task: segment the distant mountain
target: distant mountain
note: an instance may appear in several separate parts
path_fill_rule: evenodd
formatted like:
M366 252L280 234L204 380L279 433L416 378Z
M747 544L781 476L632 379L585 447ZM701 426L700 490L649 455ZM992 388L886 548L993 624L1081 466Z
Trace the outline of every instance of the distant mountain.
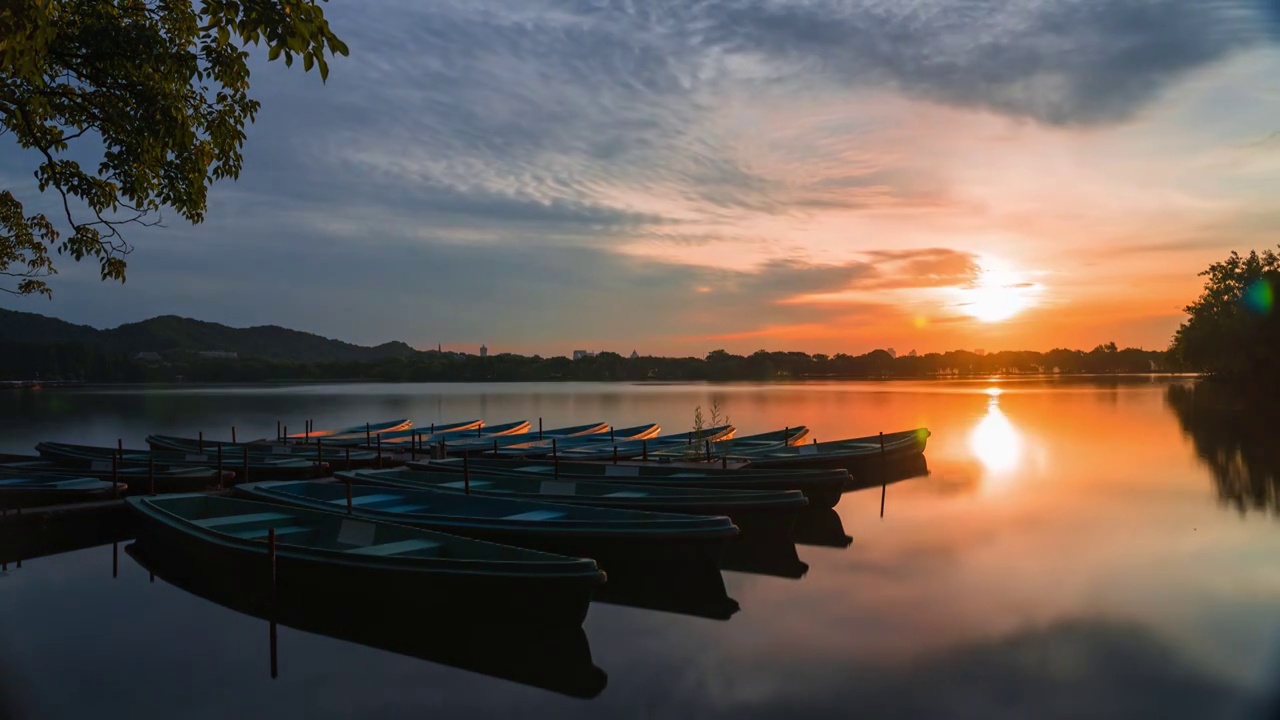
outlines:
M415 356L418 352L404 342L391 342L373 347L360 346L313 334L274 326L239 328L170 315L158 317L105 330L70 323L38 314L12 311L0 309L0 342L39 344L80 342L123 353L155 352L162 354L211 351L233 352L242 357L252 357L283 361L320 362L347 361L366 361Z

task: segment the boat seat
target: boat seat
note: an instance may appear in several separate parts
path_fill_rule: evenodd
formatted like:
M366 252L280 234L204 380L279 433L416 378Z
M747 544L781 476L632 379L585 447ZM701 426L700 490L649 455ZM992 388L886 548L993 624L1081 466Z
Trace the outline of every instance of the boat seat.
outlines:
M360 506L390 500L402 500L404 496L397 494L373 494L371 495L357 496L352 498L352 506ZM332 504L345 505L347 501L345 497L327 501Z
M375 508L381 512L398 513L413 513L427 508L427 505L411 503L404 503L385 507Z
M268 537L270 528L252 528L247 530L228 531L224 534L243 539L265 539ZM285 526L274 528L277 538L283 535L293 534L311 531L314 528L303 526Z
M619 492L608 493L603 497L631 498L648 497L647 493L635 491L617 491Z
M441 543L423 539L411 539L402 541L372 545L348 550L348 554L382 556L390 556L415 551L441 547Z
M243 515L232 515L192 520L193 524L206 528L212 528L226 526L291 519L292 516L282 513L265 512Z
M514 520L550 520L565 517L566 513L562 511L542 510L536 510L505 516L501 519Z
M465 480L451 482L439 483L439 487L459 489L464 489L466 485ZM474 480L470 482L470 487L473 489L481 489L486 488L492 485L492 482L480 480Z

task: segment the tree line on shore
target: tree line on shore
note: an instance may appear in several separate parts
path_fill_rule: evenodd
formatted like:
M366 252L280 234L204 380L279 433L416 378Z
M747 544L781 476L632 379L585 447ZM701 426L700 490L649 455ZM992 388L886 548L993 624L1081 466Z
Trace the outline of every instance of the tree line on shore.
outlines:
M1010 351L982 354L966 351L895 356L884 349L860 355L757 351L749 355L736 355L718 349L703 357L626 357L609 351L578 359L500 354L484 357L459 353L431 351L367 361L298 362L246 357L232 359L210 358L194 352L178 351L145 359L83 343L12 345L0 358L0 378L57 380L92 383L197 381L202 382L256 382L294 380L360 380L408 382L453 381L676 381L787 380L831 378L905 378L960 377L1000 374L1145 373L1175 371L1166 352L1118 347L1111 342L1088 351L1057 349L1048 352Z

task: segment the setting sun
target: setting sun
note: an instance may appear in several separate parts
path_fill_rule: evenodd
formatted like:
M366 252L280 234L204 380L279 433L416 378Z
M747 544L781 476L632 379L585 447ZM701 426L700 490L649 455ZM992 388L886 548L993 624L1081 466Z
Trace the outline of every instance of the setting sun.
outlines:
M959 290L961 298L959 306L963 312L984 323L993 323L1007 320L1033 305L1033 294L1039 287L1019 277L1013 272L997 264L989 264L984 267L979 276L971 286Z

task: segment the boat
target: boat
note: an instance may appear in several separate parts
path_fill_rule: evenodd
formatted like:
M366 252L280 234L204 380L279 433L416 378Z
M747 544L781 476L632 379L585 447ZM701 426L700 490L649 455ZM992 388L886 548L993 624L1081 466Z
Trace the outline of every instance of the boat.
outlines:
M379 597L394 605L393 598L406 598L419 613L443 613L442 618L480 617L490 624L580 625L585 618L592 589L606 579L593 560L560 556L339 514L219 496L190 494L126 499L129 508L137 515L139 539L181 551L192 566L206 566L210 572L274 575L278 586L294 584L321 588L335 598Z
M532 458L545 457L560 449L600 443L606 441L602 432L599 436L586 436L566 438L550 438L519 444L499 447L498 452L486 454L495 457L522 458ZM616 443L644 440L658 435L661 429L659 424L649 423L625 428L609 428L608 443Z
M725 544L739 533L728 517L686 515L572 505L404 488L391 488L330 482L303 481L299 482L264 482L238 486L235 492L250 499L347 514L364 519L389 522L565 555L594 558L612 578L617 564L665 567L708 561L717 566Z
M150 464L168 467L202 467L236 472L235 481L245 481L245 470L251 479L297 479L310 478L327 474L327 465L319 465L312 459L283 456L279 458L248 455L242 451L238 457L232 453L220 451L217 446L202 452L168 452L44 442L37 445L36 449L40 456L70 467L86 467L91 470L110 471L113 467L147 469Z
M145 439L152 451L182 453L206 453L221 448L225 458L242 458L246 450L252 459L301 459L327 463L335 467L349 468L364 467L378 467L380 459L376 451L343 447L326 443L323 437L315 437L310 445L257 442L238 443L163 435L150 435Z
M466 460L447 458L406 463L409 469L457 473L467 469L473 476L486 475L525 477L557 477L563 479L619 482L680 487L725 488L748 490L798 490L804 493L812 507L834 507L851 480L848 471L840 468L823 470L776 470L724 469L704 463L666 464L639 461L614 463L607 462L537 461L480 458Z
M708 460L743 452L758 452L785 448L803 443L810 433L810 429L802 425L742 437L734 436L727 439L716 441L708 440L701 442L699 455ZM651 457L659 460L667 457L681 458L691 454L684 449L662 450L650 453Z
M6 509L23 508L110 499L124 494L127 487L124 483L116 483L90 478L67 478L50 476L0 477L0 508Z
M850 439L808 444L790 447L751 451L737 451L730 457L747 461L748 467L763 469L843 467L852 472L875 469L879 463L890 464L903 461L923 454L930 433L925 427L911 430Z
M736 430L731 424L703 430L699 434L692 431L657 436L624 442L603 440L597 441L593 438L586 439L581 443L570 443L568 447L562 447L557 443L552 452L543 452L540 456L544 457L549 454L553 454L563 459L582 460L593 460L647 458L650 452L677 450L682 449L701 458L701 452L693 450L705 440L711 442L731 438ZM535 457L531 454L524 457Z
M729 620L740 608L739 603L728 595L722 574L718 567L702 566L672 571L668 569L635 572L625 569L615 572L609 570L609 581L594 592L593 601L603 603L724 621Z
M494 497L502 497L596 507L683 513L697 515L721 515L729 517L739 526L784 526L789 531L796 511L808 505L806 498L798 491L754 491L620 484L612 482L592 482L535 477L504 477L494 476L472 477L468 474L438 473L396 468L382 471L355 470L338 472L335 477L357 483L396 487L404 487Z
M419 425L412 425L406 429L382 432L378 436L384 445L391 444L399 444L419 441L429 438L433 435L471 430L481 427L485 424L481 419L470 420L444 424L430 423ZM367 439L363 436L350 440L350 442L358 444L365 444Z
M403 418L394 420L356 425L340 429L318 430L307 430L302 433L298 433L286 435L283 439L287 441L297 441L310 442L319 437L337 440L352 440L363 439L368 435L376 435L392 432L409 430L413 425L412 421Z
M594 698L607 686L607 674L593 662L587 636L581 627L515 627L482 623L457 623L452 618L421 612L416 602L389 602L387 597L364 595L337 598L325 585L310 587L295 583L272 587L269 577L242 573L215 574L188 562L183 556L142 540L125 546L125 553L158 579L202 599L271 624L319 635L579 698ZM264 653L272 653L270 667L276 667L275 644L264 637Z
M191 492L210 489L231 484L237 473L225 469L220 476L215 468L195 467L179 467L164 465L141 467L117 467L113 473L109 462L103 467L92 468L90 463L76 463L66 465L34 455L0 454L0 476L11 478L36 476L69 478L86 477L109 481L114 479L127 485L129 494L149 493L153 490L157 493Z
M480 434L479 436L468 437L464 434L458 434L452 438L446 438L448 455L456 456L467 454L474 455L508 446L544 441L553 438L557 439L597 437L608 432L610 427L607 423L599 422L540 431L529 432Z

